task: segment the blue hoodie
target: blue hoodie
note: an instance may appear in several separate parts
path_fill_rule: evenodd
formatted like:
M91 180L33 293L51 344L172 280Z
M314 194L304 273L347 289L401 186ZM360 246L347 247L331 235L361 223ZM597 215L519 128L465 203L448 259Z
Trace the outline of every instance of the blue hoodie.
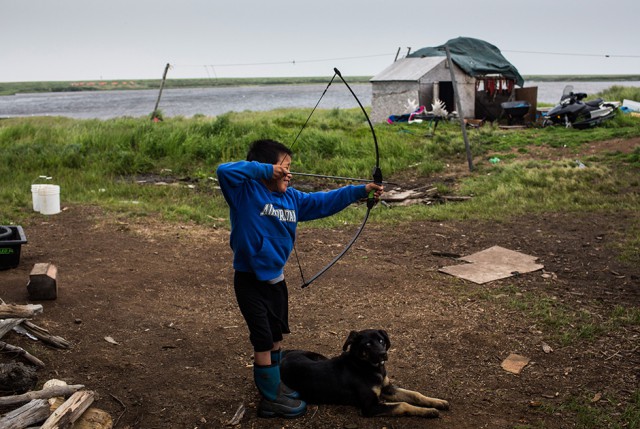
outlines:
M270 191L262 181L271 179L273 175L273 165L246 161L239 161L220 165L216 171L224 197L230 207L231 234L230 245L234 253L233 268L238 271L254 273L259 281L268 281L282 276L284 267L293 248L298 221L306 221L326 217L341 211L352 203L366 196L365 185L350 185L326 192L305 193L289 187L284 193Z

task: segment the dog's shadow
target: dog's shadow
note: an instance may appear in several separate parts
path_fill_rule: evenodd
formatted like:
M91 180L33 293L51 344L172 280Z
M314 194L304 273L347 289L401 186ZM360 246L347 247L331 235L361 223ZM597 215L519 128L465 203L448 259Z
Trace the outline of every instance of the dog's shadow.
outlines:
M390 346L388 334L383 330L368 329L361 331L351 331L343 347L343 353L331 359L312 351L292 350L283 352L283 358L281 364L281 380L290 388L298 392L305 401L316 404L329 404L350 405L359 407L364 416L399 416L404 415L426 417L439 417L439 410L449 410L449 405L447 401L426 396L418 392L405 389L392 385L387 375L385 364Z

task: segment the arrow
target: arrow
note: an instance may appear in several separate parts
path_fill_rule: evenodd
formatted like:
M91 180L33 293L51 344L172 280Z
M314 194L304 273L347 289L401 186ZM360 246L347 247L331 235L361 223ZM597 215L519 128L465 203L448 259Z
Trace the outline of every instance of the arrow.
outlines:
M366 179L356 178L337 176L325 175L306 173L290 172L290 174L298 176L314 177L334 179L353 181L369 183L375 181L372 179ZM396 186L402 186L397 183L384 181L379 182L383 184L388 184Z

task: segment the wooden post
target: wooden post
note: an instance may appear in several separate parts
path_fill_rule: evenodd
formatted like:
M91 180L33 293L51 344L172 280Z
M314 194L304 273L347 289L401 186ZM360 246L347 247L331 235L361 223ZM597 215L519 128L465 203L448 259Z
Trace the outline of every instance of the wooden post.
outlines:
M157 100L153 111L151 117L152 120L156 120L158 108L162 93L165 84L166 78L170 65L168 62L165 67L163 75L159 92Z
M469 169L471 171L473 171L473 165L471 152L465 125L464 118L462 112L462 107L455 77L455 75L449 47L445 45L446 54L450 72L451 79L454 91L454 96L456 104L456 108L458 112L464 141L465 145Z
M37 300L55 300L57 297L57 267L50 263L36 263L33 268L30 274L30 279L27 285L27 289L29 294L30 299Z

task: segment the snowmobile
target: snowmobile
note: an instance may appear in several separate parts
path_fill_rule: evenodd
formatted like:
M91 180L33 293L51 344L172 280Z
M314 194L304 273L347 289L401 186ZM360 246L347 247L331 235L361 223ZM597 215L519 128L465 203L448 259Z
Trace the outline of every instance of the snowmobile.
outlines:
M616 103L610 102L605 102L600 98L589 101L582 101L587 97L587 93L573 93L573 85L567 85L564 89L559 104L555 106L544 116L543 123L544 126L557 125L563 125L568 128L585 129L599 125L603 122L614 117L617 107Z

